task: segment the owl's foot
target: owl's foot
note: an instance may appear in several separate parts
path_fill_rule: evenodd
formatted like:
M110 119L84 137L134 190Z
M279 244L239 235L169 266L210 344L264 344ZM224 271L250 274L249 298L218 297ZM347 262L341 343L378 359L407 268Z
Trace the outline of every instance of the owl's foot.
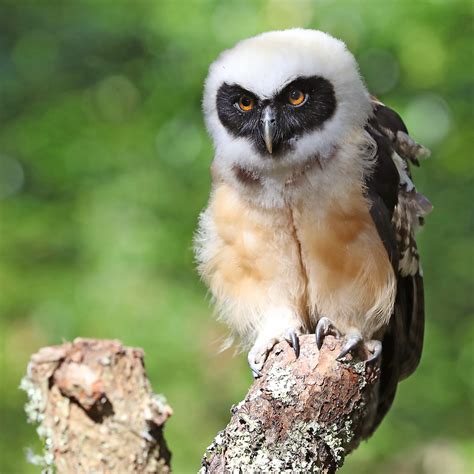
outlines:
M278 337L263 338L260 335L248 354L248 362L253 374L254 378L257 378L261 376L261 372L270 352L277 343L283 340L287 341L289 345L293 348L296 358L298 358L300 353L299 332L292 328L286 330L284 334Z
M371 340L366 343L366 346L371 353L371 355L367 358L366 363L373 363L377 361L381 357L382 351L382 345L381 341L377 340Z
M325 317L321 317L318 322L316 328L315 334L316 338L316 343L319 350L320 350L324 342L324 338L328 335L332 335L338 338L342 335L340 333L329 318Z
M346 335L346 341L341 351L336 359L340 362L349 352L356 351L363 343L363 338L361 333L357 330L353 330Z
M348 353L362 349L365 345L366 351L364 352L369 352L371 354L365 360L366 364L372 364L378 361L381 355L382 351L382 343L377 340L370 340L365 342L359 330L353 330L347 334L347 340L340 353L336 359L340 362Z
M371 354L366 360L365 362L370 364L375 362L380 358L382 351L382 343L377 340L372 340L365 342L360 330L353 329L346 334L346 341L336 360L341 361L348 353L357 351L357 350L362 348L364 345ZM322 317L318 322L316 328L316 342L318 349L321 349L324 339L328 335L332 335L338 338L341 338L341 333L335 326L330 319L326 317Z

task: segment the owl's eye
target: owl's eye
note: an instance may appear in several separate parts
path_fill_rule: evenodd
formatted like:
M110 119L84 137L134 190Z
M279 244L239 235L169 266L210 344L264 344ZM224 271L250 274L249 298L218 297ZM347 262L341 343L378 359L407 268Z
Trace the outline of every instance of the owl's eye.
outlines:
M306 99L306 95L300 90L296 89L292 89L289 94L288 96L288 100L290 104L294 106L298 106L302 105L305 101Z
M244 95L240 97L238 104L239 107L242 111L247 112L253 109L254 105L254 99L248 96Z

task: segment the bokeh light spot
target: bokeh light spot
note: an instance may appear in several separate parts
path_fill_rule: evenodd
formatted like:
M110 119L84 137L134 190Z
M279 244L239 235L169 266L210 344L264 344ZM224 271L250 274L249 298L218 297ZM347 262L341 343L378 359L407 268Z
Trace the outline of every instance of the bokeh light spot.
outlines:
M448 105L441 96L429 93L421 95L410 103L403 114L405 122L410 132L419 142L429 146L435 146L443 140L449 131L451 124L451 113Z
M323 16L319 17L316 11L314 27L326 32L337 38L342 39L353 53L358 48L365 33L365 26L361 16L357 10L348 6L342 8L335 6L326 12Z
M138 90L129 79L124 76L117 75L107 77L96 86L94 95L97 108L102 118L112 122L121 121L127 118L131 112L135 109L140 100L140 95Z
M24 182L24 172L21 164L16 160L5 155L0 155L0 199L14 195L20 191Z
M58 47L56 39L51 35L44 32L32 31L20 37L13 49L11 55L12 60L21 76L30 81L34 81L38 79L42 79L49 76L54 72L58 59Z
M443 79L445 71L444 69L446 61L446 50L438 35L430 29L423 26L417 25L407 29L400 38L401 42L399 49L400 60L403 68L403 72L408 81L417 87L431 87L439 82Z
M314 12L314 7L313 2L306 0L295 0L291 1L275 0L269 0L263 10L262 19L267 29L282 29L294 27L307 27L311 23Z
M233 43L239 40L257 34L257 12L253 4L249 2L222 2L216 9L213 15L212 23L214 32L219 41L230 46Z
M371 49L360 56L359 63L363 77L366 82L370 92L377 94L383 94L388 92L393 89L397 83L399 78L399 68L397 60L389 51L378 49Z
M197 127L193 121L180 117L164 124L160 129L156 138L156 147L159 158L175 166L182 166L193 162L197 157L201 150L203 141L201 134L202 130Z

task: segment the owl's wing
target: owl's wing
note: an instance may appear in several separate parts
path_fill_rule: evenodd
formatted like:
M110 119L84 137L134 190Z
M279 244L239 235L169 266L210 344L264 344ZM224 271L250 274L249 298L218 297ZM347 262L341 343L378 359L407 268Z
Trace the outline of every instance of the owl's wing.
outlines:
M397 276L397 294L394 310L389 326L382 337L383 352L382 356L380 400L377 417L374 423L374 430L391 406L398 382L412 373L416 368L421 357L424 331L424 297L422 273L415 238L415 231L423 222L424 216L433 209L428 200L415 189L410 172L410 163L418 167L420 159L429 156L429 151L414 141L409 135L405 125L398 114L373 98L373 115L367 125L366 130L376 143L375 167L372 174L366 178L367 193L371 203L371 214L380 236L386 248Z

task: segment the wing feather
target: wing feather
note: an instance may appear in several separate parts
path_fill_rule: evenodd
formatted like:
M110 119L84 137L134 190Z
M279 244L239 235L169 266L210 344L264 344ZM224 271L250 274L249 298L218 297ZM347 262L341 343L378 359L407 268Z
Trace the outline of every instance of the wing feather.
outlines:
M383 348L380 398L378 412L372 428L374 430L386 414L394 398L398 382L407 377L415 370L421 358L424 330L424 301L422 272L414 233L424 222L424 216L433 209L427 198L417 192L410 171L410 163L419 167L420 160L430 155L429 151L410 137L407 128L398 114L373 97L373 114L367 125L367 131L377 144L375 168L371 176L367 177L366 181L368 196L372 205L371 214L380 236L386 248L397 276L397 294L394 311L390 323L383 336Z

